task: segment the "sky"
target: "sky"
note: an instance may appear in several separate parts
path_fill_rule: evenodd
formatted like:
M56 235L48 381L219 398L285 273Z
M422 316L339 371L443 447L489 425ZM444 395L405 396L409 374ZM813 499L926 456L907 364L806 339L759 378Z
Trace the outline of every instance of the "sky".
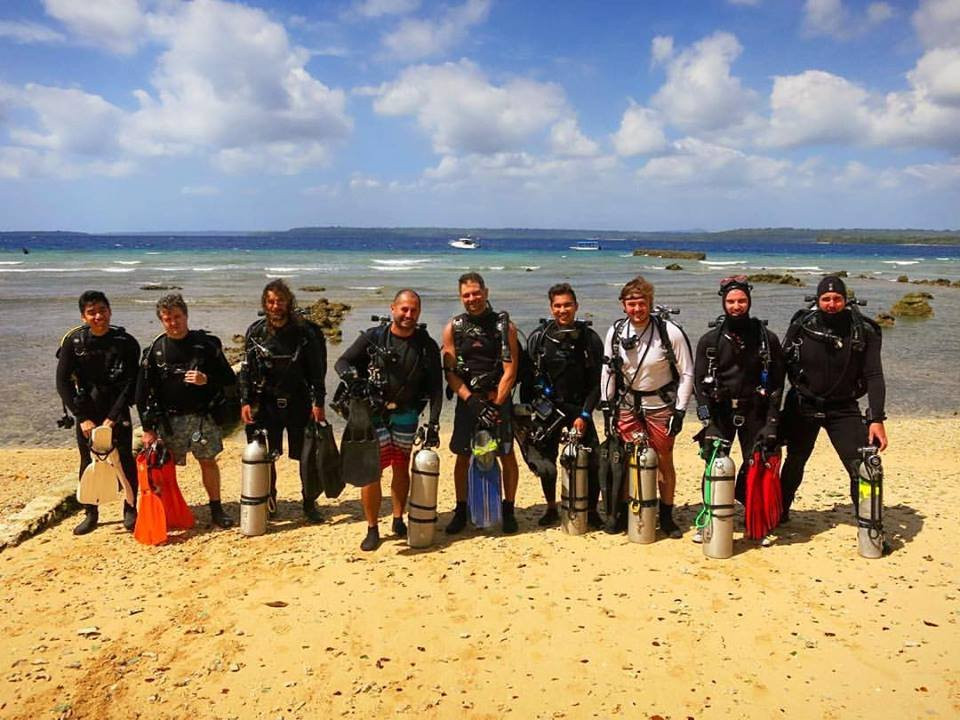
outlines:
M0 5L0 230L155 231L269 230L305 226L419 226L682 230L772 226L960 229L960 0L887 1L835 0L392 0L4 0Z

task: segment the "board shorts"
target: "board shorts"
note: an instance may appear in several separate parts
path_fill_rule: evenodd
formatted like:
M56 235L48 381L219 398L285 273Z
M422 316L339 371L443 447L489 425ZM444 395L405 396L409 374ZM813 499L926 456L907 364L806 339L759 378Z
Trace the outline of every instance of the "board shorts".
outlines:
M631 409L624 409L619 411L616 424L618 433L623 442L636 442L637 433L646 433L648 444L660 455L672 452L676 438L669 435L668 425L673 413L673 407L667 406L653 410L645 410L641 417Z
M185 465L188 452L193 454L196 459L201 460L215 459L223 450L222 435L219 427L210 415L192 414L183 414L169 415L170 433L165 430L162 422L157 432L164 444L173 456L177 465ZM195 442L193 438L195 433L200 433L201 439Z
M394 466L405 466L409 463L414 439L418 424L419 412L415 409L398 409L389 412L384 416L376 416L372 418L379 445L381 470Z

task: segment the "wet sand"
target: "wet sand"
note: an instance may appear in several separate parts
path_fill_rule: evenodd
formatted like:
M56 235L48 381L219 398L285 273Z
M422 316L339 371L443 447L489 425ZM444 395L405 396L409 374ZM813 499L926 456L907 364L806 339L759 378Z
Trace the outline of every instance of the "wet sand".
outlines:
M822 436L788 525L769 549L738 538L731 560L707 560L689 537L641 546L598 532L575 538L535 524L544 508L538 481L524 469L520 480L518 536L472 530L417 552L389 534L389 501L384 502L383 545L373 554L358 550L365 530L356 489L348 487L339 499L321 501L328 522L316 528L302 523L296 465L280 462L280 519L260 538L242 538L237 531L210 531L195 463L181 475L181 486L198 515L199 527L157 548L141 547L121 528L119 506L103 510L101 528L80 539L71 535L76 516L0 555L0 598L6 610L0 622L0 718L206 718L423 717L516 718L955 717L960 713L960 580L954 548L960 492L955 419L890 421L891 448L886 454L886 528L895 552L879 561L860 559L843 470ZM0 501L5 516L49 479L58 481L76 468L72 451L1 450ZM679 452L678 517L687 528L699 508L699 463L691 445ZM232 444L223 457L225 498L238 496L239 448ZM453 505L451 455L441 454L441 530Z

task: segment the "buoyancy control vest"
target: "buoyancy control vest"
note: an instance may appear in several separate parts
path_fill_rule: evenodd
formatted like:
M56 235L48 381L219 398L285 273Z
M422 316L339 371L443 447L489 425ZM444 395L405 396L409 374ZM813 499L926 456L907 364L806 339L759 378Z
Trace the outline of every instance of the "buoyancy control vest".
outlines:
M503 374L502 362L512 362L508 339L509 317L505 312L496 313L489 307L483 314L476 316L466 313L456 316L452 321L456 359L455 371L472 392L486 392L496 388Z

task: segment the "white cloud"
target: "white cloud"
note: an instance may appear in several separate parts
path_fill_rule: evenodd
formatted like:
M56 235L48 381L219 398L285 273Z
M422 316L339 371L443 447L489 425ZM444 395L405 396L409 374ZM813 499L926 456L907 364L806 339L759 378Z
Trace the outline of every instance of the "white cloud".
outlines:
M651 42L651 55L652 63L656 65L667 61L674 55L674 42L672 36L655 36Z
M217 196L221 194L220 188L210 185L199 185L197 186L185 186L181 188L181 194L187 196L209 197L213 196Z
M931 163L910 165L903 169L903 174L912 181L918 181L929 187L945 187L960 186L960 158L953 158L948 163Z
M393 31L383 36L382 43L389 55L407 61L420 59L443 53L460 44L471 27L484 21L489 13L491 0L467 0L461 5L448 8L438 20L406 19Z
M734 36L725 32L717 32L666 60L667 80L652 98L651 105L660 111L669 123L688 130L718 130L745 121L756 100L755 93L742 85L739 79L730 75L730 65L741 52L742 47ZM666 41L660 40L661 54ZM653 52L658 52L656 43Z
M580 129L577 122L574 118L566 118L554 124L550 132L550 146L554 154L563 157L591 157L597 155L599 150L597 143L584 135Z
M913 24L921 40L927 48L958 46L960 42L960 0L920 0L919 6L912 18Z
M142 37L145 27L146 18L137 0L42 0L47 14L63 23L81 42L122 54L133 53Z
M916 66L907 76L917 91L934 102L943 105L960 107L960 47L954 48L934 48L921 57Z
M869 130L871 121L866 105L868 92L839 76L817 70L809 70L798 75L775 77L770 102L772 111L768 130L760 140L760 144L774 146L792 146L865 140Z
M862 34L871 26L885 22L893 18L896 14L893 6L886 2L871 2L862 14L851 10L840 0L806 0L804 6L804 30L811 35L820 35L843 39Z
M661 122L656 113L649 109L632 103L624 113L619 130L613 136L613 143L618 155L626 157L657 153L666 148L667 142Z
M673 143L674 154L651 159L636 172L640 179L666 185L727 186L779 186L786 182L786 174L791 166L789 162L764 156L746 154L738 150L704 142L698 139L688 137Z
M354 175L349 182L349 188L352 190L365 190L378 189L382 187L383 183L376 178L362 175Z
M423 65L406 68L395 81L366 93L375 95L374 108L379 114L391 116L414 115L420 127L430 134L435 151L442 154L479 153L493 153L517 149L532 136L568 113L564 92L556 85L517 78L498 86L490 83L484 74L469 60L435 66Z
M477 186L497 188L500 192L509 192L511 188L520 187L530 189L552 187L589 187L607 177L609 172L615 165L615 159L608 156L589 158L568 158L542 157L526 152L504 152L491 154L470 154L458 157L444 156L435 167L424 171L424 178L430 183L444 187L459 187L471 183Z
M180 12L154 28L168 45L153 74L154 95L142 89L136 93L141 108L133 114L123 141L134 153L163 154L212 151L219 167L232 172L263 170L290 173L328 161L330 148L351 132L351 121L345 111L345 96L341 90L331 89L312 76L304 67L310 56L306 50L291 46L285 30L259 10L214 0L201 0L181 6Z
M420 5L420 0L360 0L352 6L352 11L363 17L370 18L378 18L383 16L407 14L417 9Z
M91 156L107 156L115 154L120 150L117 137L123 118L122 111L99 96L74 89L67 89L33 84L29 84L21 90L6 88L3 94L10 103L30 111L36 120L34 126L11 125L9 129L10 140L20 145L62 153Z
M0 20L0 38L7 38L21 44L46 43L62 43L66 38L63 34L38 23L28 22L6 21Z

